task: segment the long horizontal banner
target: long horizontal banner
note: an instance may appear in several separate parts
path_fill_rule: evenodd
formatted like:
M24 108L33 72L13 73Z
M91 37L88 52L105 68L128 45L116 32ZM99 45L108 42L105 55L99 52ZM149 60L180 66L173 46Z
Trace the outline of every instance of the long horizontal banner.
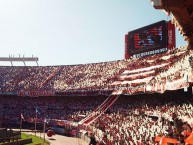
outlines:
M162 93L166 91L167 90L176 90L189 87L189 83L185 80L184 79L180 79L172 82L168 82L160 84L161 83L156 83L153 85L147 85L146 88L146 92L157 92Z
M21 91L17 92L17 95L20 96L27 96L31 97L46 96L54 96L55 94L55 92L53 91L41 90L43 91L37 90L38 91L33 90L31 91Z
M177 80L179 81L175 81L171 83L166 83L166 90L175 90L183 88L189 87L189 83L187 81L183 80Z
M159 93L163 93L167 90L176 90L189 87L189 83L185 80L184 79L181 79L171 82L164 83L160 84L161 83L156 83L152 85L147 85L139 87L134 88L124 87L120 87L119 90L116 90L111 94L115 95L126 94L130 95L134 94L149 93L147 92L151 93L155 92Z
M167 90L176 90L189 87L189 83L184 79L183 78L172 82L168 82L160 84L161 83L156 83L152 85L153 84L142 85L138 87L131 87L133 88L127 87L120 87L116 90L114 90L112 94L114 95L117 94L129 94L129 95L141 93L145 93L149 92L152 93L154 92L163 93ZM21 91L17 92L17 95L20 96L28 96L32 97L45 96L53 96L58 95L57 93L56 95L54 91L45 91L47 90L37 91L33 90L31 91ZM77 95L82 93L78 92L77 92L76 96ZM74 92L70 92L70 94L66 94L67 95L69 95L73 93ZM93 93L94 92L90 93L93 94ZM64 95L64 94L66 93L62 94Z

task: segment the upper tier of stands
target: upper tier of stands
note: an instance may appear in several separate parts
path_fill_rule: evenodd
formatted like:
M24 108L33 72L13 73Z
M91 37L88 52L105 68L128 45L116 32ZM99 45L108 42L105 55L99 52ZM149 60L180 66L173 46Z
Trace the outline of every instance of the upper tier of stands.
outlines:
M72 92L78 92L79 94L83 92L96 91L106 91L110 93L114 90L125 90L129 88L135 90L138 88L143 88L140 90L148 90L149 86L153 86L157 83L166 85L167 83L171 83L177 80L181 80L191 73L191 67L189 67L189 59L192 54L187 51L185 47L181 47L170 50L168 52L145 57L141 58L133 58L126 60L120 60L107 62L87 64L77 65L50 66L0 66L0 86L1 84L0 93L16 93L20 91L47 90L59 93ZM127 93L138 93L137 92L124 92Z
M17 67L9 66L0 66L0 76L1 92L16 92L22 90L53 90L59 92L70 90L88 90L106 88L112 83L112 79L114 75L118 74L120 69L127 67L128 61L122 60L107 62L90 64L80 65L58 66L16 66Z

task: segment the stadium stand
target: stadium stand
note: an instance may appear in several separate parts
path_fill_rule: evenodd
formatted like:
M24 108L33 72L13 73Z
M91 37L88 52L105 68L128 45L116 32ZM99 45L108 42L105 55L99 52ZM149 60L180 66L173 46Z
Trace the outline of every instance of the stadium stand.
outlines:
M189 92L185 93L182 89L189 86L189 82L191 82L191 69L189 61L192 56L191 52L187 51L185 46L180 48L175 48L164 53L148 56L141 58L133 58L126 60L121 60L115 61L81 65L63 66L37 66L33 67L25 66L9 66L0 66L1 97L0 112L0 125L5 128L14 127L19 127L20 115L22 113L25 119L23 122L23 128L30 128L34 129L34 121L36 118L36 109L38 109L37 122L40 126L46 117L49 122L49 126L57 126L68 130L71 135L75 136L79 133L83 133L88 135L94 137L98 144L118 145L119 144L146 144L150 145L158 143L164 135L164 141L177 142L183 144L188 136L186 132L191 133L192 130L191 125L193 123L192 116L193 101ZM158 93L152 95L151 92Z
M193 49L193 0L178 0L174 1L152 0L151 1L155 9L164 9L168 15L172 14L172 22L178 29L188 44L184 47L170 49L166 52L144 57L138 58L131 57L130 59L88 64L57 66L0 66L0 95L1 99L0 108L0 127L3 128L21 127L20 121L23 121L23 128L34 129L35 119L39 126L37 129L42 129L43 122L47 121L47 127L52 127L56 129L63 129L60 133L71 136L90 137L89 144L106 145L164 145L168 144L183 145L189 145L193 144L193 106L192 89L193 51L189 51ZM12 130L0 129L0 144L16 139L20 138L20 132L13 132Z
M2 83L1 92L4 93L14 93L19 91L48 90L52 90L58 92L76 92L80 93L80 91L86 91L90 90L90 91L94 90L94 91L103 89L102 91L106 90L110 90L110 86L112 78L116 74L123 68L127 67L128 62L124 60L108 62L101 63L81 65L67 66L48 66L42 67L44 66L31 67L27 66L11 67L1 67L1 85Z

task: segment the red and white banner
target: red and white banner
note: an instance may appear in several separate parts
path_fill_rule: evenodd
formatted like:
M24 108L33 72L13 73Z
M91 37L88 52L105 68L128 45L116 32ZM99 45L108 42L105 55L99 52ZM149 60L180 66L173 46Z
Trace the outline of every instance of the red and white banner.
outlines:
M176 90L185 88L189 87L189 83L183 78L184 79L180 79L172 82L167 82L163 84L157 83L156 83L152 85L147 85L146 88L146 92L157 92L162 93L166 91L167 90Z
M129 59L130 57L129 50L128 49L128 44L129 46L128 42L129 44L128 38L128 34L126 34L125 37L125 59Z
M137 88L127 89L122 90L123 94L129 94L130 95L135 94L144 93L145 91L145 87L141 87Z
M147 85L146 88L146 92L155 92L164 93L165 89L165 84L156 83L152 85Z
M176 37L175 34L176 36L175 31L175 26L170 22L172 21L168 21L167 26L168 24L168 49L171 49L176 47Z
M177 80L169 83L168 81L165 86L166 86L166 90L175 90L189 87L189 83L185 80L183 79L179 79L181 80Z

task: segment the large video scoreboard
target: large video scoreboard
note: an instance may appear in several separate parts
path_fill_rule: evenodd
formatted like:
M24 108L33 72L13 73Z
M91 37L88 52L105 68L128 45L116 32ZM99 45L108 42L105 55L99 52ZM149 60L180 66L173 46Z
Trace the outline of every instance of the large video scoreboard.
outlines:
M167 48L170 47L175 47L175 27L171 24L170 20L169 22L163 20L158 22L141 28L128 32L128 33L125 38L126 45L125 46L125 58L127 59L129 56L142 54L153 54L154 51L157 50L156 52L168 51L167 50ZM168 44L171 43L173 44Z

